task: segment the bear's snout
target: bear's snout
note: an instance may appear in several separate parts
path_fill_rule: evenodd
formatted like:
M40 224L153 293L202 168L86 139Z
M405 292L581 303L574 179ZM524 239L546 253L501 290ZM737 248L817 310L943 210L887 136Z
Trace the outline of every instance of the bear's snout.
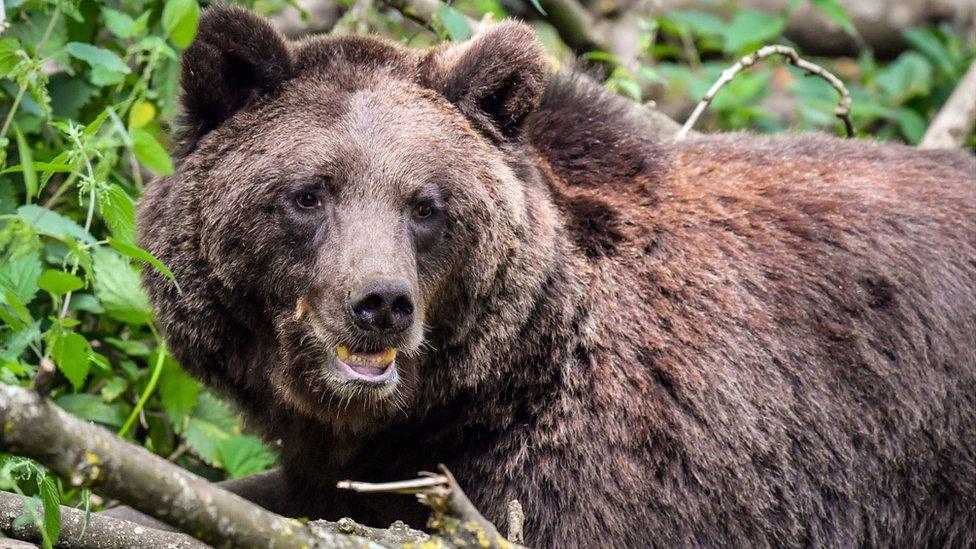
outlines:
M350 294L347 305L351 321L360 329L381 334L397 334L409 329L414 318L414 304L409 285L405 282L391 279L375 279L365 283L357 290Z

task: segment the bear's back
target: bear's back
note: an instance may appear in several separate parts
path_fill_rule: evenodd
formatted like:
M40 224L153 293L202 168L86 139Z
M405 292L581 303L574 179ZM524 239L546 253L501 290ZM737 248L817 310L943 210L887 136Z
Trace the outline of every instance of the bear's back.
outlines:
M595 328L582 344L576 375L592 381L580 410L600 409L597 415L581 413L579 460L560 458L579 486L598 482L607 469L643 472L614 482L648 497L594 512L591 528L616 516L648 516L652 531L675 536L661 541L714 543L763 538L836 544L883 544L942 539L951 545L968 539L959 505L976 493L976 471L970 458L976 449L976 160L965 155L814 135L763 137L742 134L693 138L675 143L647 131L627 108L604 96L605 104L583 102L587 93L576 90L542 106L537 120L530 120L530 141L572 241L586 261L588 305ZM712 526L702 530L702 517L712 517Z

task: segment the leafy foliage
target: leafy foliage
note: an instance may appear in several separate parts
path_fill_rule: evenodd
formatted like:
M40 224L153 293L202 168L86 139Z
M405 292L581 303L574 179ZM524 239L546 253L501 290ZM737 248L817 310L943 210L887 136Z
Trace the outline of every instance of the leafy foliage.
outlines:
M904 36L913 48L889 63L881 64L868 50L858 59L812 59L843 79L853 98L852 116L858 135L917 144L931 120L957 84L976 55L976 43L966 41L946 25L924 29L909 29ZM655 74L657 84L649 91L658 104L688 104L701 98L722 72L738 58L770 43L794 44L780 35L786 27L788 11L778 15L738 10L725 19L711 13L685 10L669 12L650 22L650 28L656 31L643 53ZM819 129L834 132L842 131L833 114L837 101L836 92L822 79L806 77L799 69L769 62L739 75L717 95L708 112L712 126L705 131L747 129L764 132ZM857 34L842 6L835 0L811 0L812 4L850 34Z
M202 8L196 0L7 0L7 18L11 25L0 38L0 381L28 386L45 359L57 367L51 395L55 403L72 413L111 428L133 442L212 479L243 476L272 466L276 457L257 437L243 432L235 410L180 369L157 332L148 300L138 281L140 269L157 269L179 286L169 269L135 242L135 202L150 177L174 172L167 150L177 105L179 53L192 42ZM636 99L652 98L679 117L736 58L768 43L789 43L782 36L789 13L767 14L731 8L723 15L680 9L642 21L640 63L628 67L610 52L590 51L582 57L609 68L606 87ZM905 36L913 48L887 64L866 53L858 60L821 61L848 82L854 98L854 120L860 134L916 143L936 110L945 101L974 55L973 45L945 27L910 30ZM834 128L835 92L824 83L774 63L745 72L719 93L709 112L711 129L750 129L769 132L787 129ZM348 8L332 32L381 32L413 47L471 36L468 17L502 19L521 0L463 0L441 4L430 24L424 26L378 4L341 1ZM42 524L47 547L57 535L56 504L89 505L88 494L66 488L31 461L6 455L0 458L0 487L34 498L25 519ZM566 60L569 50L551 26L538 19L533 24L555 60ZM857 32L837 0L809 0L851 35ZM258 0L250 6L266 14L278 10L289 0ZM526 0L519 13L539 18L545 13L537 0ZM771 106L782 95L794 98L787 112Z
M255 436L244 434L234 411L182 370L157 333L147 296L139 284L140 269L157 269L173 279L167 267L135 243L135 202L149 176L174 171L166 146L175 105L180 50L190 44L201 12L196 0L116 2L33 1L7 2L10 27L0 40L0 254L0 372L3 383L29 385L43 360L51 360L57 369L51 393L52 400L67 411L110 428L134 442L214 480L261 471L273 465L275 457ZM39 466L20 458L4 455L0 461L0 487L38 498L39 505L22 519L42 524L47 547L58 536L57 504L88 504L85 494L65 488Z

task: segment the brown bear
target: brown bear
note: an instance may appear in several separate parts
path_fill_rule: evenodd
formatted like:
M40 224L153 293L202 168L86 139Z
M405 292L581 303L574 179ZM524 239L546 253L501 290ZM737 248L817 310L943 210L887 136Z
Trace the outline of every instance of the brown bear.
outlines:
M281 471L231 488L280 513L317 518L351 517L380 527L400 518L422 527L424 510L407 496L356 495L335 490L336 480L398 481L444 462L486 517L500 524L506 502L517 498L527 511L526 542L540 547L745 546L972 546L976 541L976 161L964 155L814 135L765 137L737 134L673 141L653 134L637 107L578 76L549 74L543 49L528 27L511 22L494 25L467 42L418 51L369 37L317 37L290 44L262 19L241 9L223 6L208 10L182 63L184 125L176 173L152 183L140 206L141 244L171 267L183 291L149 268L144 277L170 347L187 370L229 395L281 453Z

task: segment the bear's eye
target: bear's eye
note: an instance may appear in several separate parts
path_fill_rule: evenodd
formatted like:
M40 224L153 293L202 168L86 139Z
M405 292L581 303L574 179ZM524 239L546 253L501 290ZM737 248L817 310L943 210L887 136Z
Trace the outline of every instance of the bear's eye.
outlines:
M419 219L426 219L433 215L434 211L434 206L429 202L422 202L414 206L413 213L414 218Z
M319 197L315 193L309 192L305 192L298 194L295 198L295 202L301 209L311 209L319 207L321 204Z

